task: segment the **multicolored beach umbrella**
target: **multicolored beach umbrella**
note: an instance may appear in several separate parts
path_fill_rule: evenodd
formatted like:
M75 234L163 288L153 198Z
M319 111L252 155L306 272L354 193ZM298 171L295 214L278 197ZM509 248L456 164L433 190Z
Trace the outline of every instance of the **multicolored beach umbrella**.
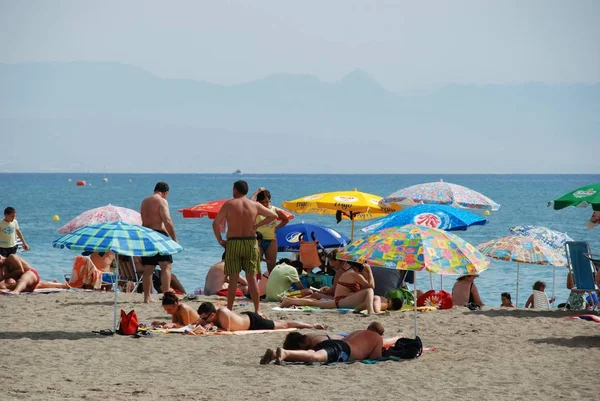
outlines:
M296 213L308 213L337 215L343 215L351 219L352 223L352 240L354 233L354 221L381 217L402 208L397 205L393 205L388 207L378 205L382 198L376 195L361 192L356 189L353 191L343 191L314 194L282 203L283 207Z
M181 246L166 236L148 228L118 221L83 227L64 235L53 242L53 246L57 248L65 248L78 251L97 252L106 252L110 250L119 255L132 256L152 256L157 254L166 255L176 254L184 250ZM113 321L113 329L116 333L117 323L117 307L118 279L113 285L115 293ZM118 258L115 258L116 266L115 277L119 277Z
M425 270L429 272L445 275L462 275L477 274L487 269L490 263L485 257L470 244L453 234L439 229L410 224L400 227L396 227L380 230L354 242L337 254L337 259L354 261L380 267L416 271ZM418 333L417 310L415 302L415 337ZM414 291L416 300L417 285L415 273Z
M314 239L318 241L320 246L324 248L338 248L346 246L350 241L348 237L331 228L321 225L304 223L287 225L281 228L276 231L278 250L280 252L297 252L300 248L300 239L302 235L304 241L312 241L314 234Z
M120 255L129 256L152 256L157 254L170 255L181 252L183 248L177 243L164 235L148 228L118 221L82 227L55 240L52 245L57 248L65 248L78 251L93 252L105 252L110 250Z
M478 245L477 248L486 256L500 260L517 262L516 305L518 307L519 289L519 279L520 263L541 265L566 266L567 264L566 258L557 250L550 247L543 242L535 238L520 236L509 236L492 240ZM553 297L554 293L555 280L553 280Z
M575 207L586 207L590 205L594 211L600 211L600 183L594 183L574 190L549 203L549 205L553 205L555 210L559 210L570 206Z
M405 226L383 229L353 242L337 254L338 259L355 261L369 264L373 266L416 271L425 270L432 273L447 275L460 275L477 274L489 268L489 261L470 244L453 234L439 229L410 224Z
M446 231L466 230L469 226L478 225L485 225L488 221L487 219L465 210L449 206L429 204L431 205L419 205L395 212L391 214L378 219L368 226L362 229L362 231L368 233L391 227L398 227L408 224L412 224L440 229Z
M573 241L573 239L565 233L549 229L549 228L541 226L531 226L516 226L512 227L508 230L511 235L533 238L541 241L548 246L558 251L562 254L564 254L565 250L564 246L567 241Z
M394 204L405 205L434 204L448 205L462 208L488 210L496 211L501 206L489 198L478 192L462 186L455 184L441 181L414 185L397 191L385 197L381 200L380 204L384 206L389 206Z
M102 223L118 221L136 225L142 225L142 221L140 213L131 209L108 204L108 205L92 209L82 213L70 221L66 224L59 228L58 232L62 234L66 234L85 226L88 226Z

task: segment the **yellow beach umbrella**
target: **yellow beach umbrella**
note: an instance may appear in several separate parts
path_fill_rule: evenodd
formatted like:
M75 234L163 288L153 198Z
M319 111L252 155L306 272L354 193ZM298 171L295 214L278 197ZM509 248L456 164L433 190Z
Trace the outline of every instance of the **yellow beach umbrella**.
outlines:
M354 221L381 217L388 214L401 209L398 205L382 206L378 205L382 197L367 193L361 192L356 189L353 191L341 191L315 194L284 202L281 206L295 213L312 213L325 215L326 214L334 215L340 213L344 216L352 221L352 231L351 240L353 240L354 228Z

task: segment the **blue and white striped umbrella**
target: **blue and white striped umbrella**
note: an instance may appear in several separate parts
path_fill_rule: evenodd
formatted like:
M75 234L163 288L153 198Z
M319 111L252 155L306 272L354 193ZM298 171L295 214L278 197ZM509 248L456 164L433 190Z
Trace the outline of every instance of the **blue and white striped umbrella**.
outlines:
M170 255L181 252L184 248L166 236L151 229L144 227L117 221L82 227L55 240L52 245L57 248L65 248L77 251L102 252L112 251L120 255L131 256L152 256L157 254Z
M112 251L117 254L128 256L153 256L157 254L166 255L176 254L184 250L181 246L166 236L146 227L115 221L82 227L70 233L64 235L53 242L53 246L57 248L65 248L77 251L98 252ZM113 331L117 331L117 302L119 269L118 264L118 258L115 258L116 264L115 275L116 279L113 284L115 294L113 320Z

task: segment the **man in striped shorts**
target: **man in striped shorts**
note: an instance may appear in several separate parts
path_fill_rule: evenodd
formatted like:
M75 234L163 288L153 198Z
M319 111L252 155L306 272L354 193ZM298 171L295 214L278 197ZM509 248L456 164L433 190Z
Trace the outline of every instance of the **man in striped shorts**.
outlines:
M246 198L248 191L248 184L241 180L235 182L233 186L233 199L226 202L221 208L213 223L213 230L219 244L225 248L225 265L224 272L228 279L229 284L227 296L227 308L232 311L240 271L245 270L249 290L256 314L259 312L260 301L256 276L261 273L260 256L256 234L256 228L268 224L277 218L277 214L259 203ZM225 220L227 224L227 240L222 239L220 231L221 224ZM265 217L260 223L255 223L258 215Z

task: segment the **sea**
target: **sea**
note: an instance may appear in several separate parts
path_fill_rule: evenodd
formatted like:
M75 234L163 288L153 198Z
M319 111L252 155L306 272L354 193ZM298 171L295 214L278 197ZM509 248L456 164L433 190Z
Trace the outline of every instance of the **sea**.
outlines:
M22 233L32 250L19 254L37 268L43 280L63 279L63 275L69 273L76 253L70 250L53 248L52 242L59 237L58 228L86 210L109 204L138 210L142 200L152 193L156 182L165 180L170 186L168 201L180 243L185 250L174 256L173 272L178 276L188 292L203 288L205 275L210 266L220 260L223 250L217 243L212 231L212 221L205 218L185 220L177 210L208 201L231 197L233 182L238 179L246 179L252 192L261 186L269 189L273 197L273 204L278 205L285 201L322 192L357 189L364 192L385 196L407 186L440 180L465 186L482 193L502 205L499 210L489 215L489 224L454 233L474 245L496 238L509 235L509 228L516 225L530 225L543 226L566 233L574 239L589 242L593 252L600 253L600 228L590 230L584 225L592 213L591 208L569 208L557 211L547 205L549 201L581 186L600 181L600 175L314 175L150 174L97 174L81 173L39 174L32 173L12 174L0 174L0 208L11 206L17 208L17 217ZM499 306L501 292L510 292L515 301L517 270L517 263L493 260L490 267L475 282L486 306ZM544 280L547 284L547 292L550 296L555 278L555 294L559 302L565 302L569 293L566 287L567 268L520 264L519 304L523 305L535 281ZM299 213L291 223L306 222L328 225L349 236L351 228L349 220L336 224L335 217ZM433 275L421 271L416 278L420 289L441 288L450 291L456 277ZM359 230L370 223L356 221L357 237L363 233ZM77 180L85 180L88 186L76 186ZM54 215L59 216L59 221L52 220Z

